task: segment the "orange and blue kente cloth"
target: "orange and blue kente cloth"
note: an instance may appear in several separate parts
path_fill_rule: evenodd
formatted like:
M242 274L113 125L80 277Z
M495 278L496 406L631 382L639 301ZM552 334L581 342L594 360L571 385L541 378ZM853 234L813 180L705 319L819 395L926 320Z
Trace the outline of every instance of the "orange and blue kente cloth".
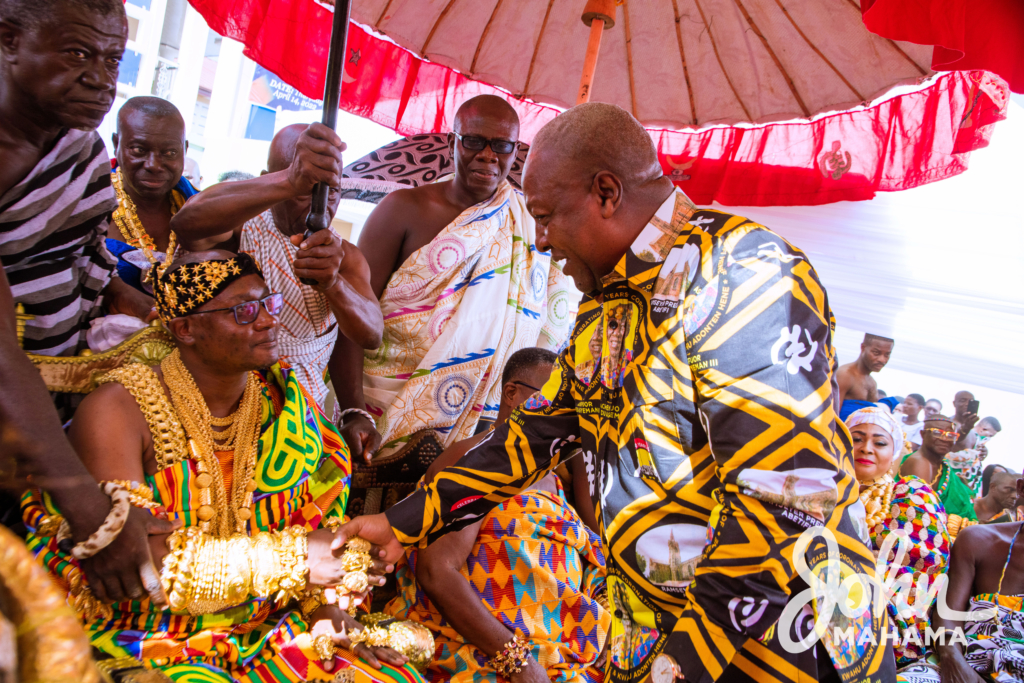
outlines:
M195 616L155 608L149 600L115 603L112 618L95 618L83 624L95 649L113 657L134 657L150 668L162 670L172 681L188 683L275 683L332 680L339 670L350 667L357 683L422 682L411 666L373 670L347 651L338 651L332 672L326 672L313 648L309 628L293 604L284 606L271 599L252 598L238 606L213 614ZM350 453L343 439L299 381L292 369L280 364L260 376L263 381L262 422L255 476L253 533L300 525L311 531L321 527L324 519L344 516L351 475ZM145 477L157 503L166 509L169 520L182 519L187 527L198 524L199 492L195 460L186 459ZM43 516L59 514L49 497L30 491L23 500L23 517L29 529L28 545L66 591L72 582L85 581L76 560L57 549L56 538L34 534Z
M527 639L534 657L554 683L598 683L604 679L604 671L596 665L607 639L612 615L597 601L605 587L605 559L599 537L587 528L561 495L533 489L509 499L486 516L465 565L459 570L494 617L510 630ZM398 569L399 594L385 609L392 616L421 623L433 631L437 649L425 676L429 682L493 683L499 679L488 663L488 657L454 629L415 581L416 549L407 552L408 563Z

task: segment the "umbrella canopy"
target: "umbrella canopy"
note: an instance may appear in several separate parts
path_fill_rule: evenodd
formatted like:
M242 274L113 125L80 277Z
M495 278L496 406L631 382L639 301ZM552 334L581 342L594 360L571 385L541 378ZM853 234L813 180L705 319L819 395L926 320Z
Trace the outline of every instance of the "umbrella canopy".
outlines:
M987 143L991 124L1003 117L1009 93L1004 81L979 71L932 75L929 69L930 49L886 40L867 32L852 0L737 0L626 0L620 5L616 25L606 30L591 99L622 104L650 128L666 172L698 203L717 201L729 205L789 205L868 199L877 192L906 189L961 173L967 168L967 152ZM540 127L575 99L588 29L579 19L585 0L353 0L352 17L387 33L386 39L353 23L350 28L341 107L407 135L449 132L459 103L485 92L505 96L521 115L521 139L529 143ZM331 10L311 0L189 0L215 31L245 43L247 55L311 98L322 94L331 23ZM862 103L891 87L880 100Z
M810 117L820 113L847 109L871 100L900 83L914 83L930 74L931 47L891 41L867 31L857 5L847 0L649 0L630 0L619 3L615 25L604 32L591 99L621 105L647 127L677 129L715 124L760 123ZM356 0L352 17L426 59L528 99L565 108L575 104L589 31L581 19L584 1L546 0Z

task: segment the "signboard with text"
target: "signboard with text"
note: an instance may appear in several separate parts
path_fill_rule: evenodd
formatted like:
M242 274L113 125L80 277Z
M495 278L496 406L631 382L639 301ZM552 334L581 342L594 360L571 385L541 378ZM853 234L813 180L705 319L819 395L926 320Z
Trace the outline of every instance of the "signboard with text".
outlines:
M254 75L249 97L250 101L270 109L290 111L307 111L318 110L322 108L322 102L308 98L295 89L284 82L273 73L261 66L257 65Z

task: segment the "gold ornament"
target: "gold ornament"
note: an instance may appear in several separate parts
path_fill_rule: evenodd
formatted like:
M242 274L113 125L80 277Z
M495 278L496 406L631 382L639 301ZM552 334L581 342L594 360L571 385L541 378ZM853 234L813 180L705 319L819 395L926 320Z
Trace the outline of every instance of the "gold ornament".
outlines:
M884 522L890 512L890 506L893 494L894 481L890 474L887 473L868 484L862 484L859 496L860 501L864 504L867 513L866 520L869 532L873 532L876 526Z
M118 206L113 213L112 217L126 243L134 247L142 250L146 258L153 267L146 276L147 283L151 279L155 268L159 267L165 269L171 265L176 248L176 235L172 230L169 235L168 247L164 264L160 266L160 262L153 254L158 251L154 241L145 229L138 217L135 204L123 187L123 178L119 168L111 173L111 179L118 201ZM183 203L178 192L171 191L171 213L172 217L179 211Z
M433 659L435 648L435 642L432 632L421 624L410 621L399 621L384 613L373 613L362 616L359 620L365 627L360 631L350 635L352 645L363 643L372 648L385 647L392 649L406 656L419 671L424 672Z
M490 659L491 666L499 676L510 679L513 674L521 673L523 667L527 664L530 653L529 644L516 633L512 639L503 648Z
M148 486L135 481L123 480L104 480L100 482L101 486L107 483L111 483L123 488L128 492L130 504L135 507L152 510L161 506L155 502L153 490Z
M116 369L104 375L97 380L98 385L114 382L121 384L131 393L146 420L152 435L155 456L159 469L164 469L186 459L188 455L184 430L158 378L151 368L141 363L133 363Z
M179 350L175 350L160 363L175 410L187 433L190 454L197 462L198 475L195 483L200 489L200 507L198 513L201 528L223 538L246 531L248 521L251 517L252 491L249 487L254 475L258 447L262 400L261 384L256 373L249 373L246 386L238 408L230 418L234 428L231 439L234 450L234 463L230 499L219 482L225 480L215 451L228 449L217 444L219 435L213 431L212 424L216 420L223 424L227 418L213 418L204 398L181 359Z
M273 598L280 603L302 598L305 582L307 549L305 528L294 526L280 531L262 532L253 537L240 533L227 538L218 538L195 527L175 531L168 539L169 554L164 558L161 582L168 596L170 608L175 611L187 611L194 615L211 614L242 603L250 597Z
M326 634L320 634L312 638L312 649L321 662L328 663L334 660L336 653L336 649L331 636Z

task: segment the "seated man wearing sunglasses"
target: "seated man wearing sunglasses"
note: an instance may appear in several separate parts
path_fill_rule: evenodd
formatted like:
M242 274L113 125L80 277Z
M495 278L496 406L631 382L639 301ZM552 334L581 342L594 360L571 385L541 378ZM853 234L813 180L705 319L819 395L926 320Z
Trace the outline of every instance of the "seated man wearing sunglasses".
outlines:
M974 493L958 474L945 460L959 436L951 419L940 414L926 418L921 433L922 444L919 450L904 457L900 469L900 474L904 476L916 476L928 483L938 495L949 517L947 525L951 537L955 537L959 530L970 523L977 523L977 515L972 502Z
M298 124L282 128L271 141L266 171L258 178L216 184L190 199L172 219L171 226L184 248L194 252L218 248L250 254L259 265L271 290L281 293L285 303L279 318L278 341L281 357L291 365L320 406L324 407L328 392L324 378L338 336L350 339L357 348L375 349L380 344L383 322L378 302L370 288L369 270L360 250L329 229L305 238L305 221L310 209L312 188L320 181L335 189L340 181L344 144L332 130L318 123L307 126ZM341 195L333 190L329 193L328 212L332 220ZM225 226L235 226L230 232L225 232ZM300 278L315 282L308 286Z
M247 681L330 680L332 671L350 667L362 675L351 680L420 680L413 669L360 673L370 665L355 662L360 655L378 669L381 661L402 668L408 660L389 649L335 650L334 644L348 645L340 627L361 628L337 606L312 599L311 588L337 585L344 575L341 558L332 554L330 520L344 516L351 464L345 443L288 365L278 362L277 336L283 296L272 293L251 257L222 251L185 255L155 277L154 289L158 313L176 342L176 349L157 366L127 364L98 379L101 386L84 399L68 435L84 464L113 501L114 512L93 538L76 546L59 532L59 513L48 499L29 493L23 507L29 545L70 596L94 648L113 659L112 668L156 668L173 680ZM148 537L161 576L143 574L159 596L162 583L172 614L148 600L100 604L77 564L118 533L117 517L131 505L175 522L176 531ZM107 596L118 578L100 574ZM379 560L369 571L381 575L385 567Z
M488 95L472 98L459 107L449 138L453 175L440 181L390 193L369 216L358 242L369 263L372 292L379 297L385 320L384 342L375 353L339 339L337 354L346 359L346 375L334 385L342 408L367 410L376 417L376 424L358 412L349 415L342 431L357 456L368 460L380 447L377 458L386 464L355 476L354 487L389 487L388 502L410 491L429 463L442 451L495 421L502 388L501 373L511 354L524 347L559 348L570 330L578 296L549 254L537 250L535 222L526 209L523 195L506 181L518 149L519 121L515 110L502 98Z

